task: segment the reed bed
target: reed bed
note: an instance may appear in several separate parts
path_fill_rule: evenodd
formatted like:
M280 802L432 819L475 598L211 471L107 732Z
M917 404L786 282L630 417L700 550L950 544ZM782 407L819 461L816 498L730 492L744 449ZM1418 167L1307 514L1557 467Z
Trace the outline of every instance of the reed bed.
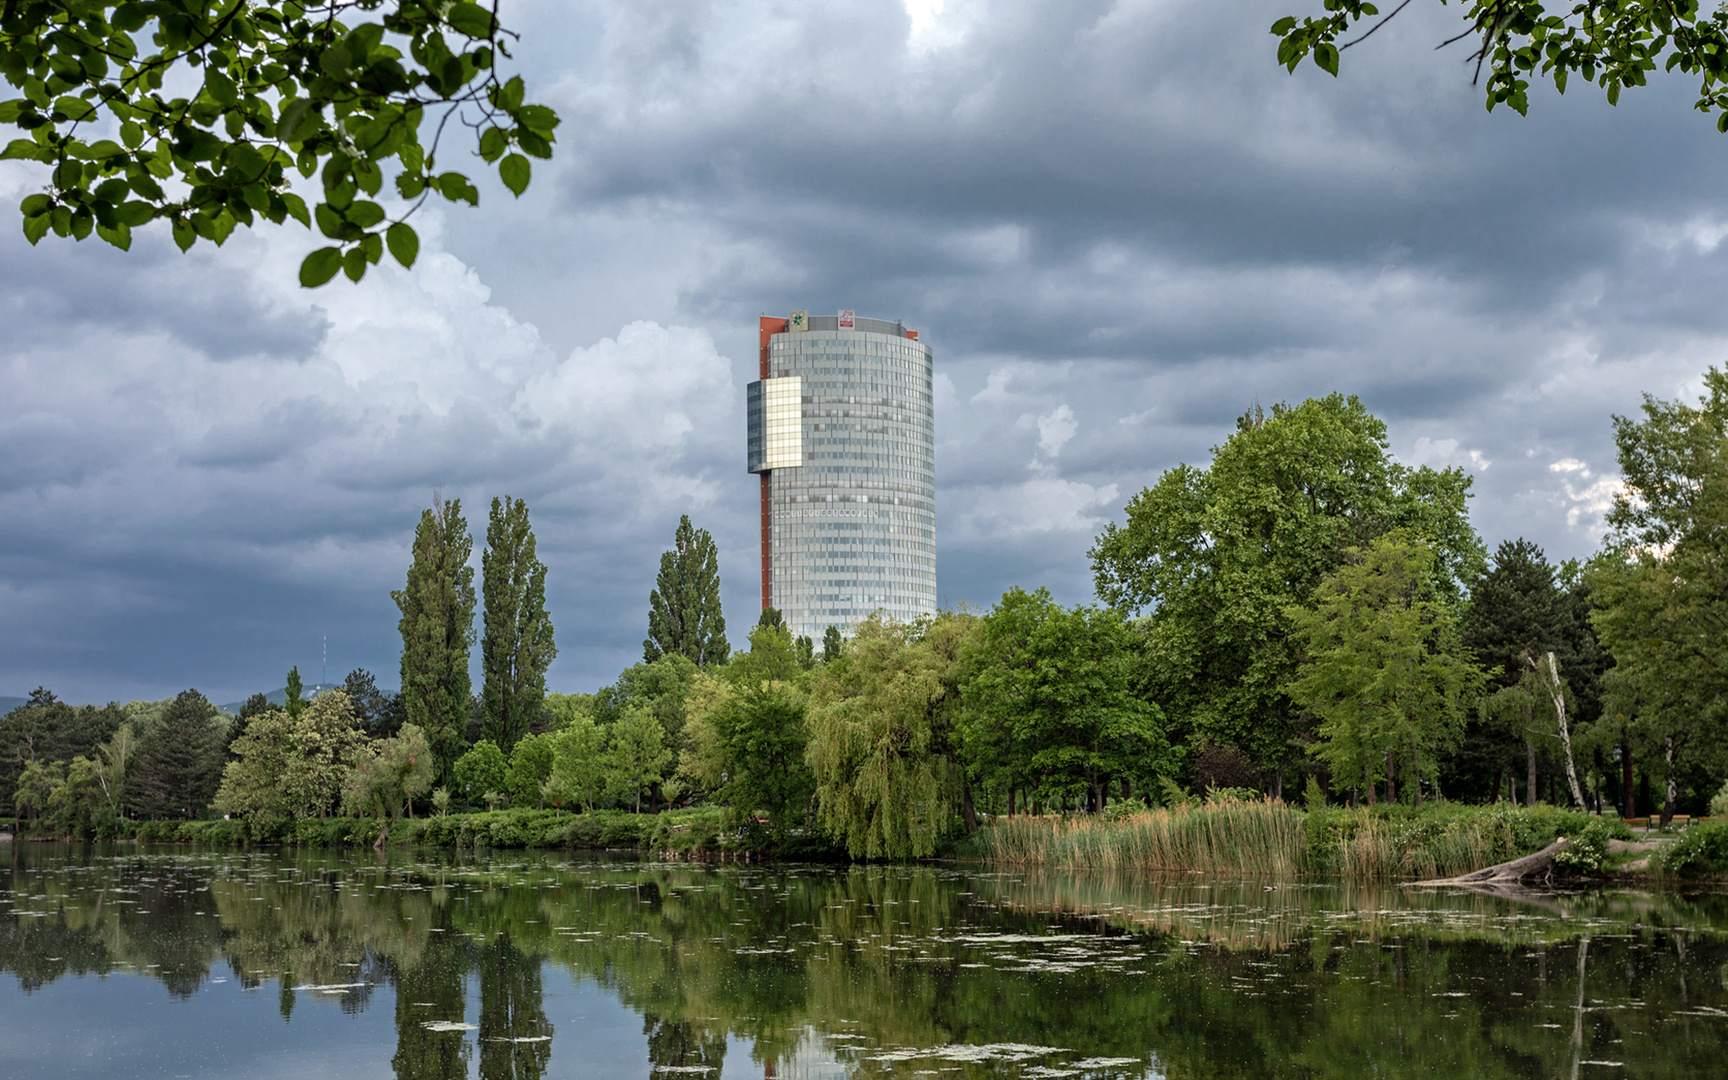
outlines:
M1586 815L1549 808L1476 807L1437 803L1426 808L1348 809L1333 807L1302 810L1280 802L1222 799L1204 803L1116 816L1023 816L991 822L974 837L970 850L985 861L1007 866L1140 872L1180 871L1274 877L1324 873L1355 881L1406 881L1457 875L1539 849L1560 835L1573 835L1591 819Z
M1158 809L1110 819L1044 816L1022 816L996 822L980 832L979 843L987 860L1005 865L1140 871L1187 870L1254 875L1291 875L1299 871L1307 841L1302 814L1284 804L1229 800L1196 808Z

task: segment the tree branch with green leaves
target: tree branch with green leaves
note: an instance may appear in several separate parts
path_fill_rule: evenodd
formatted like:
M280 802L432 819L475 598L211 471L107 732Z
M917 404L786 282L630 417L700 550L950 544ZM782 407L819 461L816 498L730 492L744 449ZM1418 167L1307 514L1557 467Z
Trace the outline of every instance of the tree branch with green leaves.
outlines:
M304 258L299 277L305 287L323 285L339 271L356 282L387 250L404 267L415 263L420 241L409 220L433 196L477 206L479 193L468 174L439 166L446 135L467 130L476 156L518 197L531 182L531 158L549 158L559 118L551 108L525 101L523 80L500 70L518 36L500 25L496 9L463 0L252 0L0 0L0 75L21 97L0 101L0 122L21 130L0 155L46 166L47 184L21 201L24 234L33 245L49 232L82 240L91 234L127 250L134 228L165 219L182 251L202 239L221 245L236 227L295 219L332 241ZM388 168L405 207L393 218L377 200ZM320 181L321 197L311 208L293 189L295 174Z
M1468 56L1479 84L1484 72L1487 109L1504 103L1522 115L1527 114L1530 80L1546 79L1563 95L1573 74L1602 88L1610 104L1616 104L1623 89L1645 86L1648 73L1661 69L1697 76L1701 82L1695 108L1704 113L1717 112L1717 130L1728 133L1728 5L1707 13L1696 0L1577 0L1571 4L1529 0L1459 0L1467 30L1438 44L1441 48L1470 37L1478 44ZM1293 73L1306 57L1336 77L1342 52L1366 40L1410 4L1405 0L1385 14L1369 0L1324 0L1324 16L1280 17L1270 29L1279 38L1277 60Z

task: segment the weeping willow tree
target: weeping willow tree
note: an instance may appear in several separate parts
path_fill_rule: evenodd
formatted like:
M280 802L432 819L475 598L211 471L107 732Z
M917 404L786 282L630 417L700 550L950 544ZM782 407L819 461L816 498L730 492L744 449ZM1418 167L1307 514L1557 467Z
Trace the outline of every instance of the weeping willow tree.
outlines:
M905 858L932 855L941 841L958 827L964 786L954 747L955 720L960 706L958 653L974 622L968 615L945 614L928 624L902 624L874 616L859 627L840 658L824 666L812 687L808 717L810 734L806 757L815 777L818 823L855 858Z

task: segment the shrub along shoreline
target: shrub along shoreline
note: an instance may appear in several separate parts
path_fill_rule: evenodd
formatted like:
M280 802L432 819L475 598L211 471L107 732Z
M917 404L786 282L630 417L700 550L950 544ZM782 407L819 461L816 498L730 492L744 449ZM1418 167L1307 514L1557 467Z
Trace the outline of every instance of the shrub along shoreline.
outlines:
M718 807L697 807L644 815L621 810L572 811L524 808L406 818L350 817L304 818L265 825L243 819L122 821L117 833L95 838L111 841L222 846L267 845L346 847L374 845L384 830L388 847L515 848L636 851L685 856L718 856L762 851L764 839L728 826L728 810ZM821 837L793 835L777 854L782 858L817 860L842 857L844 853ZM18 839L47 841L88 839L28 830Z
M1558 868L1570 880L1625 880L1624 859L1610 854L1608 840L1634 837L1620 820L1543 805L1524 807L1437 803L1366 808L1300 807L1270 800L1223 798L1159 810L1120 805L1094 815L1025 815L991 820L943 851L944 858L1014 869L1037 868L1141 874L1180 872L1270 878L1331 877L1355 881L1409 881L1457 875L1539 850L1563 836L1575 843ZM843 849L821 835L793 833L776 850L766 834L737 830L724 807L703 806L644 815L618 810L513 809L396 819L333 817L261 825L241 819L126 821L110 840L219 846L272 845L369 848L385 830L387 847L610 850L697 858L768 854L779 860L847 860ZM1728 877L1728 821L1695 824L1636 874L1659 879ZM22 841L74 838L26 833Z

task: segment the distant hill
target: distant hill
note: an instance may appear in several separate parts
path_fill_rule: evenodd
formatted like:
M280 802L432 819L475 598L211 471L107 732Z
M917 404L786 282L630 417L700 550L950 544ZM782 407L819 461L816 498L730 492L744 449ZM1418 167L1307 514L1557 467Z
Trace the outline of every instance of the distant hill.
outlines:
M27 697L0 696L0 714L3 714L23 705L28 701Z
M342 689L342 684L306 684L303 688L302 694L305 699L310 700L326 690ZM287 698L287 691L284 687L270 692L265 695L268 701L276 705L285 705ZM217 706L224 712L237 715L244 704L244 700ZM21 702L25 699L17 699Z

